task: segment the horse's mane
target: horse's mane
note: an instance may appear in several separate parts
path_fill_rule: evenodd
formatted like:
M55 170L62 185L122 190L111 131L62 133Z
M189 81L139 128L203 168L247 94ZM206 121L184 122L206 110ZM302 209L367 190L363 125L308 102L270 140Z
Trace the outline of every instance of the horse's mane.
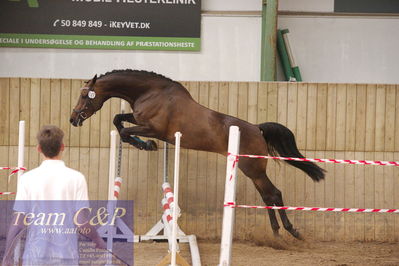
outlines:
M113 70L104 74L100 75L98 78L106 77L107 76L112 74L119 73L124 74L122 73L131 74L135 74L144 76L149 77L155 77L165 79L172 82L176 82L175 81L160 74L154 73L156 72L151 72L143 70L142 70L123 69L119 70Z

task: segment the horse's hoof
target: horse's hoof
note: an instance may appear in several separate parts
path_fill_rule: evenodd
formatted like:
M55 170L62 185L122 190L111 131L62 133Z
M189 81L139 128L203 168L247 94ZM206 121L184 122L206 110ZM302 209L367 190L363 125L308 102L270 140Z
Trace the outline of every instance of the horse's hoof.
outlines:
M150 151L155 151L157 150L157 146L156 142L152 140L148 140L146 143L146 145L145 150Z
M291 229L293 230L289 232L293 235L291 236L293 236L297 239L300 240L304 240L304 239L300 233L295 229Z
M146 150L147 145L146 142L142 141L136 142L138 141L133 141L135 140L131 139L127 142L130 144L140 150Z
M277 231L273 231L273 236L276 238L281 238L281 237L278 230Z

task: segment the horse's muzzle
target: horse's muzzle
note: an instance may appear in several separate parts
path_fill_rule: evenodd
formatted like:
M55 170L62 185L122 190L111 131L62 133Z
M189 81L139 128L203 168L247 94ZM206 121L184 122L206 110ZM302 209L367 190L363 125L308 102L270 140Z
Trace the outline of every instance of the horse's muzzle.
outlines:
M69 120L71 124L75 127L82 126L83 121L84 120L79 117L81 116L77 116L74 120L74 118L70 118L70 120Z

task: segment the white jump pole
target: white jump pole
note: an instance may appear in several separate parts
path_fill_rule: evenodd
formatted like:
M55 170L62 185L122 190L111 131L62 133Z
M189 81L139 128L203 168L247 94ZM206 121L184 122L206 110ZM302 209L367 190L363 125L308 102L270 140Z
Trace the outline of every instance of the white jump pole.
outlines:
M121 100L121 112L122 114L126 112L126 106L127 102L125 100Z
M116 160L116 138L117 132L113 129L110 134L110 148L109 169L109 173L108 196L108 204L107 208L109 213L113 212L114 207L115 207L113 203L114 203L115 198L114 193L115 180ZM107 244L107 250L111 251L112 253L113 247L114 230L113 226L109 225L108 225ZM111 265L112 260L108 257L107 265Z
M19 121L19 130L18 151L17 166L19 169L24 166L24 161L25 141L25 121ZM19 263L19 259L21 256L21 243L19 239L15 247L14 256L14 262ZM22 170L17 171L17 185L18 185L20 181L20 177L22 174Z
M25 121L19 121L19 133L18 152L18 165L17 165L19 168L24 167L24 156L25 138ZM19 184L21 174L22 176L22 170L18 171L17 176L17 178Z
M110 188L114 188L115 179L116 161L116 140L117 132L113 129L110 134L111 138L110 143L110 149L109 168L109 173L108 196L108 200L114 200L114 191Z
M180 153L180 140L182 135L180 132L176 132L175 135L175 152L174 173L174 202L172 226L172 241L171 260L171 264L172 266L176 266L176 262L177 242L177 228L178 210L179 186L179 175Z
M168 143L166 142L164 142L163 160L163 166L164 172L163 179L163 183L165 183L169 182L168 173Z
M226 174L225 191L224 204L231 202L235 203L236 195L237 167L238 162L236 160L237 157L233 156L239 154L240 136L240 132L238 126L231 126L229 132L228 152L227 161ZM235 209L225 205L223 215L223 222L221 244L221 249L219 266L231 266L232 243L234 228L234 223Z

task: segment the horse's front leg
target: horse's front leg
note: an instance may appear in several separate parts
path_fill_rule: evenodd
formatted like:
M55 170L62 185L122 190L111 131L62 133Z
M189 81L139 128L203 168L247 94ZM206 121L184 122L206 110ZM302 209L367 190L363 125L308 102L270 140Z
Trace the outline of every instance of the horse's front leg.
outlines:
M119 134L124 127L122 123L122 122L126 122L125 121L133 124L137 124L136 120L134 118L133 113L128 113L124 114L119 114L115 115L113 122L113 123L118 130Z
M141 150L143 149L146 150L157 150L157 146L155 142L151 140L150 140L146 142L137 137L131 135L136 135L138 134L130 133L126 133L122 134L122 130L126 129L125 128L121 122L128 122L133 124L137 124L136 120L134 118L133 113L128 113L126 114L119 114L115 115L113 122L119 133L122 141L128 143Z
M132 135L146 137L152 138L156 138L156 135L152 129L146 126L135 126L128 128L124 128L120 131L120 135L122 140L128 140L125 142L127 142L140 149L143 149L149 151L153 151L157 150L157 145L154 140L149 140L145 142L140 139L137 137L132 137Z

